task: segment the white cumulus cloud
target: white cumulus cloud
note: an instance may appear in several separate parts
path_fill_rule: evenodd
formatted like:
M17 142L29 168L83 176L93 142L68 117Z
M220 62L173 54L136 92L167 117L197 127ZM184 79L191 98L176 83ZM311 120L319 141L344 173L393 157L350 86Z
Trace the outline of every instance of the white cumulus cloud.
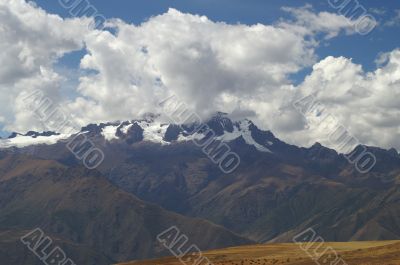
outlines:
M322 138L320 132L307 127L304 118L292 107L292 102L303 95L314 94L333 113L364 143L399 147L395 140L398 135L398 102L399 50L381 56L377 70L373 72L364 72L361 66L353 63L350 59L329 57L319 61L315 52L320 43L343 33L355 34L353 26L347 18L334 13L316 12L309 6L298 8L284 8L291 18L268 25L258 24L254 25L232 24L213 21L204 16L189 14L172 9L165 13L151 18L139 25L130 24L118 19L107 20L105 31L89 29L90 18L63 19L22 0L5 0L0 2L0 60L0 117L6 129L20 131L39 130L43 127L26 108L21 98L29 91L40 89L55 102L67 110L73 121L81 125L93 122L120 120L136 118L148 112L159 112L158 103L170 95L175 94L194 111L204 118L216 111L229 112L238 117L250 116L263 128L270 129L284 140L302 145L308 145ZM58 60L70 52L82 50L87 51L80 62L80 76L76 87L68 86L73 91L61 91L66 77L54 67ZM298 86L291 85L290 76L312 66L312 73ZM74 95L66 99L65 94Z

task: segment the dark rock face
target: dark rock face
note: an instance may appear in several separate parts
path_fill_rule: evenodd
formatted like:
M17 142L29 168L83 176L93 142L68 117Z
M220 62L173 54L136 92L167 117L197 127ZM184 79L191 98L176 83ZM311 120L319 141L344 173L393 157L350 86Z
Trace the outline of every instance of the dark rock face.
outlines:
M180 126L176 125L169 125L166 132L164 137L164 141L171 142L176 141L178 139L179 135L180 134L182 130Z
M11 134L8 138L8 139L12 139L17 137L18 136L28 136L34 138L36 138L40 136L44 136L46 137L56 135L60 135L60 134L55 132L49 131L41 132L29 131L25 134L17 133L15 132L11 133Z
M81 132L88 132L90 134L100 134L103 128L106 127L106 124L102 123L100 125L94 124L90 124L86 126L81 129Z
M138 124L134 123L129 129L126 136L126 139L125 139L128 144L131 144L139 142L143 140L143 131L144 131Z
M17 137L18 135L22 135L21 134L14 132L12 133L11 134L8 138L9 139L11 139Z
M217 136L223 135L225 131L226 132L233 132L234 128L233 126L233 122L227 117L225 113L218 113L210 119L206 124L215 132Z
M44 136L46 137L55 135L59 135L59 133L51 132L53 131L49 131L41 132L43 133L32 131L27 132L24 136L29 136L33 138L37 138L39 136Z
M120 140L124 141L128 144L130 145L142 141L144 138L143 134L144 130L135 122L133 124L130 122L123 122L117 129L116 135ZM121 130L126 126L130 126L126 133L125 133Z

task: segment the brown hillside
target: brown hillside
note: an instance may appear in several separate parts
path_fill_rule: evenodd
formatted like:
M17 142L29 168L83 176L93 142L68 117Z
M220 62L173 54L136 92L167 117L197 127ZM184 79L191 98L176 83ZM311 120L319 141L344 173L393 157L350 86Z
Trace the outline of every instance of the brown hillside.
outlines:
M205 252L202 254L210 260L213 265L265 265L276 264L299 265L311 265L316 264L298 245L289 243L271 244L237 247ZM323 248L332 247L343 260L349 265L393 265L400 264L400 241L366 241L362 242L328 242L324 244ZM183 265L180 261L172 257L147 261L140 261L118 264L121 265ZM315 245L311 247L310 251L315 250Z

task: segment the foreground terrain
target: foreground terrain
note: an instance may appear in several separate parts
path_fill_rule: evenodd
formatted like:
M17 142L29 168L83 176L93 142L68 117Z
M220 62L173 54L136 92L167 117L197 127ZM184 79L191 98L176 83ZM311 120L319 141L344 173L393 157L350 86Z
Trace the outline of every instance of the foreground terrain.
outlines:
M270 244L236 247L205 252L202 254L206 257L215 265L249 265L280 264L303 265L315 264L309 256L297 244L285 243L280 244ZM333 248L345 263L336 263L339 265L345 264L352 265L379 265L400 264L400 241L366 241L362 242L329 242L324 244L323 249L330 247ZM180 261L173 257L144 261L139 261L128 263L118 264L121 265L183 265ZM318 246L315 244L307 251L310 253ZM319 264L331 264L325 263L320 260ZM189 262L185 264L191 265Z

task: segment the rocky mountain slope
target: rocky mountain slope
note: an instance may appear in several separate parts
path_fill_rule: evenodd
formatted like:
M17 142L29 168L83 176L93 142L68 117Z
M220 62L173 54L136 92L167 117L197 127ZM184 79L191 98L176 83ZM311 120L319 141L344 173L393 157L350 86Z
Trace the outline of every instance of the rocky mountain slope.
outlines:
M356 147L355 153L362 148L375 155L377 163L368 173L359 173L353 164L349 163L344 155L317 143L307 148L287 144L274 136L272 132L261 130L249 120L234 121L220 113L206 122L207 126L193 132L196 124L179 125L160 122L155 115L142 120L87 125L79 132L105 153L105 161L96 169L104 182L119 191L103 198L104 191L93 183L86 183L86 187L93 192L84 197L89 200L95 196L98 208L109 204L109 211L115 213L119 200L112 204L108 200L114 201L120 191L124 196L148 203L168 211L194 218L201 218L217 224L244 237L260 242L288 242L299 232L312 227L327 241L369 240L400 239L399 177L400 173L400 157L395 149L387 150L375 147ZM66 170L82 167L82 163L65 146L74 135L45 134L31 133L23 135L16 134L0 141L4 154L28 154L40 160L53 160ZM224 173L193 140L201 141L213 139L216 144L225 143L240 157L240 166L231 173ZM107 245L107 257L127 258ZM147 256L162 254L148 250ZM238 241L232 239L222 243L233 244ZM84 198L79 197L73 202L77 204ZM120 248L129 243L121 240ZM14 187L25 185L23 180ZM67 213L62 219L67 219L71 215ZM154 231L150 226L146 231ZM108 218L105 223L114 221ZM74 170L70 175L77 175ZM22 198L15 197L17 202ZM69 210L74 209L72 203ZM63 188L59 187L60 195ZM160 224L156 227L166 227ZM66 193L62 198L71 194Z
M0 171L0 243L4 248L19 254L12 258L17 261L7 264L25 264L18 262L25 257L31 258L26 247L19 241L19 237L28 231L39 228L58 241L78 264L105 264L132 259L141 259L165 255L169 252L160 246L156 239L157 235L172 226L177 226L197 244L205 249L242 244L251 242L205 220L186 217L165 210L156 205L145 202L113 185L97 171L90 171L82 167L68 167L52 160L35 159L21 155L11 155L1 154ZM0 252L0 261L7 261L8 259Z

